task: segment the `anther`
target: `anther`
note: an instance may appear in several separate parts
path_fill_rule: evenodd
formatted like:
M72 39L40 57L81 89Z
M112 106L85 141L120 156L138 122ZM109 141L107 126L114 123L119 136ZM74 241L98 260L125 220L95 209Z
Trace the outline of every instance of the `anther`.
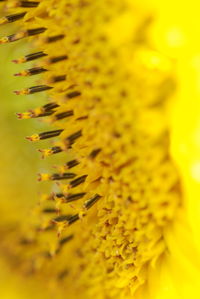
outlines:
M56 174L52 174L51 177L52 180L58 180L71 179L77 176L75 175L77 174L71 173L60 173L62 174L54 173Z
M62 193L56 193L54 196L54 198L64 199L65 195Z
M66 55L61 55L63 56L59 56L51 57L49 60L50 65L51 63L55 63L68 59L68 56Z
M37 85L39 86L35 86L25 89L23 89L19 91L15 91L13 92L17 95L26 95L35 93L45 91L53 88L53 87L45 85Z
M72 188L76 187L85 182L85 181L87 177L87 175L83 175L75 179L69 183L69 186Z
M40 140L54 137L59 136L63 131L63 129L59 129L57 130L56 130L45 132L39 134Z
M0 25L1 25L14 22L19 20L23 18L26 14L26 12L21 12L23 13L19 13L10 15L0 18Z
M40 67L33 67L35 68L28 69L15 74L15 76L30 76L39 74L47 71L47 69Z
M82 136L82 130L80 130L76 132L66 138L67 144L68 142L68 147L72 147L71 146L76 140Z
M74 223L75 222L80 219L80 218L79 214L76 214L72 216L67 220L68 225L70 225Z
M59 227L59 224L62 232L62 229L66 226L70 225L74 223L78 220L80 219L80 218L79 214L75 214L73 215L62 215L52 220L52 223L57 224Z
M52 80L49 80L53 83L62 82L60 81L65 81L67 77L66 75L59 75L61 76L56 76L50 79Z
M39 27L41 28L29 29L27 31L27 35L30 36L31 36L43 33L44 32L47 30L45 27Z
M75 158L74 160L72 160L66 163L67 168L69 169L74 167L78 165L79 164L79 160L78 162Z
M20 1L20 7L25 7L30 8L37 7L38 6L40 2L34 1Z
M18 32L18 33L7 36L0 38L0 44L3 44L16 41L21 39L27 36L27 31L21 31L23 32Z
M70 235L66 237L61 239L59 242L59 245L62 246L68 242L73 239L74 236L72 235Z
M1 44L17 41L24 38L28 36L32 36L42 33L47 29L43 27L39 27L41 28L30 29L25 31L20 31L14 34L4 37L0 38L0 44Z
M25 56L18 59L12 60L12 62L19 64L19 63L23 63L34 60L47 56L47 54L42 51L40 51L38 52L26 55Z
M38 6L40 2L36 1L12 1L12 2L7 4L7 6L9 9L12 8L21 7L30 8L34 8Z
M101 148L99 148L94 150L89 154L89 158L94 159L95 159L97 155L101 152Z
M72 91L74 92L67 93L66 96L67 99L71 99L77 97L81 95L81 92L77 91Z
M84 192L80 193L70 194L65 197L65 201L66 203L78 200L84 197L86 194L87 193Z
M35 134L31 136L26 137L26 139L30 140L31 141L35 141L47 139L55 137L60 135L63 131L63 129L58 129L60 130L55 130L41 133L39 134Z
M53 110L60 106L57 103L53 102L51 102L41 107L34 109L32 109L26 112L22 113L17 113L17 117L20 119L27 119L40 117L53 115L52 114L56 111Z
M63 149L61 147L57 146L53 147L51 149L52 154L56 154L63 151Z
M88 119L88 118L87 114L86 116L82 116L77 118L76 121L80 121Z
M64 38L66 36L64 34L60 34L60 35L51 36L46 38L45 42L48 43L55 42Z
M62 222L66 222L73 216L71 215L61 215L52 220L52 222L56 224L57 223Z
M56 209L52 208L44 208L42 211L42 212L48 214L55 213L58 211Z
M46 104L41 108L46 112L47 112L55 109L59 107L59 106L56 102L52 102L47 104Z
M38 180L41 181L56 180L60 180L71 179L77 176L76 175L75 173L55 173L51 175L49 174L43 173L45 174L39 174L39 176Z
M67 269L65 270L64 270L59 273L58 274L57 278L58 280L62 280L69 274L69 270Z
M51 111L43 113L33 116L32 117L32 118L36 118L49 116L53 114L54 112L55 111Z
M91 198L84 203L84 208L88 209L92 207L101 197L101 196L97 194Z
M60 120L74 115L73 110L69 110L69 111L62 112L54 115L54 117L56 120Z

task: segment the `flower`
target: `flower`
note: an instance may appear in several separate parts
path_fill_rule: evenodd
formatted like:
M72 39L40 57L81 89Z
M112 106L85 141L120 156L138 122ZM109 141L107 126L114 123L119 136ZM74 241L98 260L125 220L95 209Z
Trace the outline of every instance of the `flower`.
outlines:
M181 239L183 223L188 230L184 214L183 190L180 177L170 152L171 124L168 113L171 98L176 92L177 83L176 62L153 45L149 32L152 16L139 5L129 0L77 1L41 0L43 1L10 1L5 4L10 14L0 20L1 25L20 20L20 27L16 33L0 38L0 44L14 42L28 37L34 50L22 57L16 57L13 61L17 64L25 64L33 61L37 63L18 72L15 76L24 77L41 74L40 82L36 85L15 91L16 95L26 95L47 92L48 98L42 106L18 114L19 119L42 118L49 128L41 133L35 132L26 138L34 142L54 138L53 144L39 150L44 158L60 153L59 165L56 165L56 172L39 173L39 181L56 181L56 186L43 195L34 217L33 231L27 231L17 255L24 257L24 250L29 257L24 259L25 268L42 274L48 280L59 283L64 295L67 289L69 298L140 298L157 296L155 282L158 281L159 271L170 269L172 261L182 264L181 252L174 242L174 235ZM164 290L169 294L167 280ZM167 263L169 268L161 266Z

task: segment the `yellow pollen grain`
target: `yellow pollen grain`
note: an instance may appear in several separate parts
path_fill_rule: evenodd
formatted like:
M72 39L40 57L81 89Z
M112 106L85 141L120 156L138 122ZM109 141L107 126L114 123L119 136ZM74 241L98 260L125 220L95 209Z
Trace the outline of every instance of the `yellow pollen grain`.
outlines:
M42 181L48 181L49 180L51 176L49 174L43 173L39 175L39 180Z
M38 134L34 134L28 137L26 137L28 140L33 141L39 141L40 139L39 135Z

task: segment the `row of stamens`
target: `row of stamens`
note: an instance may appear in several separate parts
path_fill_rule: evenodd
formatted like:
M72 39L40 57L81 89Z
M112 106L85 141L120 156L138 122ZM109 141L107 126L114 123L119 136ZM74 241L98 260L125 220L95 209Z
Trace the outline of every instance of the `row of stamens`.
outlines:
M0 44L3 43L13 42L19 40L23 38L40 34L46 31L46 27L40 27L38 28L30 29L18 32L14 34L0 38ZM48 90L53 88L52 86L44 85L38 85L18 91L14 91L18 95L24 95L31 94ZM26 11L21 13L15 14L4 17L0 19L0 24L10 23L22 19L26 15ZM25 70L14 75L19 76L30 76L39 74L48 70L42 67L36 67L31 69ZM41 51L36 53L30 54L14 61L16 63L20 63L37 59L48 55ZM46 37L45 42L49 43L57 41L64 38L65 34L58 34L58 35ZM36 7L39 2L17 1L18 5L22 7ZM66 80L66 75L58 75L60 76L55 76L51 78L50 83L55 83L60 82ZM57 57L53 57L49 59L49 63L55 63L63 60L68 58L65 54Z
M18 113L18 118L30 118L54 115L55 120L59 120L68 117L73 116L74 112L71 110L55 113L59 106L57 103L51 102L39 108L33 109L23 113ZM65 226L72 224L86 215L86 211L92 207L101 197L98 193L94 195L83 203L83 211L73 215L62 215L57 217L52 220L52 224L58 224L60 232ZM51 180L55 181L60 180L69 180L67 189L76 188L85 182L88 175L86 174L79 176L72 172L62 172L64 173L44 174L40 174L38 179L42 181L47 180ZM61 152L62 151L71 148L75 141L82 136L82 130L79 130L65 138L63 147L59 146L55 146L50 149L40 150L43 154L45 156ZM13 42L29 36L33 36L44 33L47 29L44 27L40 27L38 28L30 29L18 32L15 34L0 38L0 43L4 43ZM65 203L66 203L78 200L82 198L86 195L86 192L81 192L68 194L58 193L53 196ZM32 136L26 138L32 141L47 139L58 136L63 132L63 129L59 129L32 135ZM21 58L12 61L16 63L24 63L48 56L45 52L39 50L39 52L28 54ZM22 95L31 94L52 89L52 86L44 85L40 85L14 92L18 95ZM12 1L6 5L11 8L17 7L36 8L40 2L34 1ZM23 19L28 12L22 12L10 15L0 18L0 25L2 24L11 23ZM34 68L27 69L14 75L17 76L28 76L37 75L48 71L48 69L43 67L32 67ZM61 55L59 56L51 57L46 61L46 65L59 62L68 59L68 55ZM59 34L53 36L45 37L43 42L48 43L55 42L64 38L65 34ZM63 245L72 239L74 235L69 235L59 241L59 246L57 250L58 252ZM78 97L82 94L78 91L71 91L66 94L66 99L70 99ZM68 169L72 168L79 165L79 161L75 159L67 162L65 166ZM51 82L54 83L66 80L66 75L61 75L52 77ZM90 153L89 158L93 159L100 153L101 149L95 149ZM57 211L56 209L47 208L42 210L45 213L53 213ZM83 116L76 119L79 120L86 119L88 116ZM79 39L78 41L73 44L79 43Z

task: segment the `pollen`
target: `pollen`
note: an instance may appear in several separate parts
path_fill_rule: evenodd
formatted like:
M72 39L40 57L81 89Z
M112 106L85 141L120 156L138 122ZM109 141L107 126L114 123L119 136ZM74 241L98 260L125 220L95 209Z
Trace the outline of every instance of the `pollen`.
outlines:
M52 276L56 282L61 271L68 271L59 288L67 292L69 299L79 299L132 298L148 281L148 266L158 260L167 249L165 242L165 230L173 221L181 205L182 194L178 175L170 154L170 142L169 125L167 117L167 104L176 87L174 62L164 55L152 49L148 34L150 16L143 13L141 9L127 0L73 0L9 1L5 3L8 13L0 22L2 24L16 21L19 27L13 35L1 38L0 43L17 42L20 47L20 39L26 39L27 44L33 51L20 58L13 57L13 63L31 63L20 72L16 64L16 80L23 80L24 76L39 76L36 85L15 92L18 96L34 94L36 102L38 92L44 93L48 98L42 107L17 114L19 119L26 119L39 117L52 126L51 130L41 133L36 133L26 138L31 141L39 141L42 147L43 139L51 139L48 149L40 149L43 159L55 154L60 155L60 165L56 165L58 173L39 173L39 181L55 181L56 192L52 194L51 187L39 209L38 217L44 235L39 237L40 243L35 252L42 251L48 234L50 245L53 236L57 234L62 245L55 256L58 262L45 258L40 270L47 277ZM68 235L74 235L62 243L61 239ZM47 252L52 252L49 246ZM36 254L32 259L38 259Z

